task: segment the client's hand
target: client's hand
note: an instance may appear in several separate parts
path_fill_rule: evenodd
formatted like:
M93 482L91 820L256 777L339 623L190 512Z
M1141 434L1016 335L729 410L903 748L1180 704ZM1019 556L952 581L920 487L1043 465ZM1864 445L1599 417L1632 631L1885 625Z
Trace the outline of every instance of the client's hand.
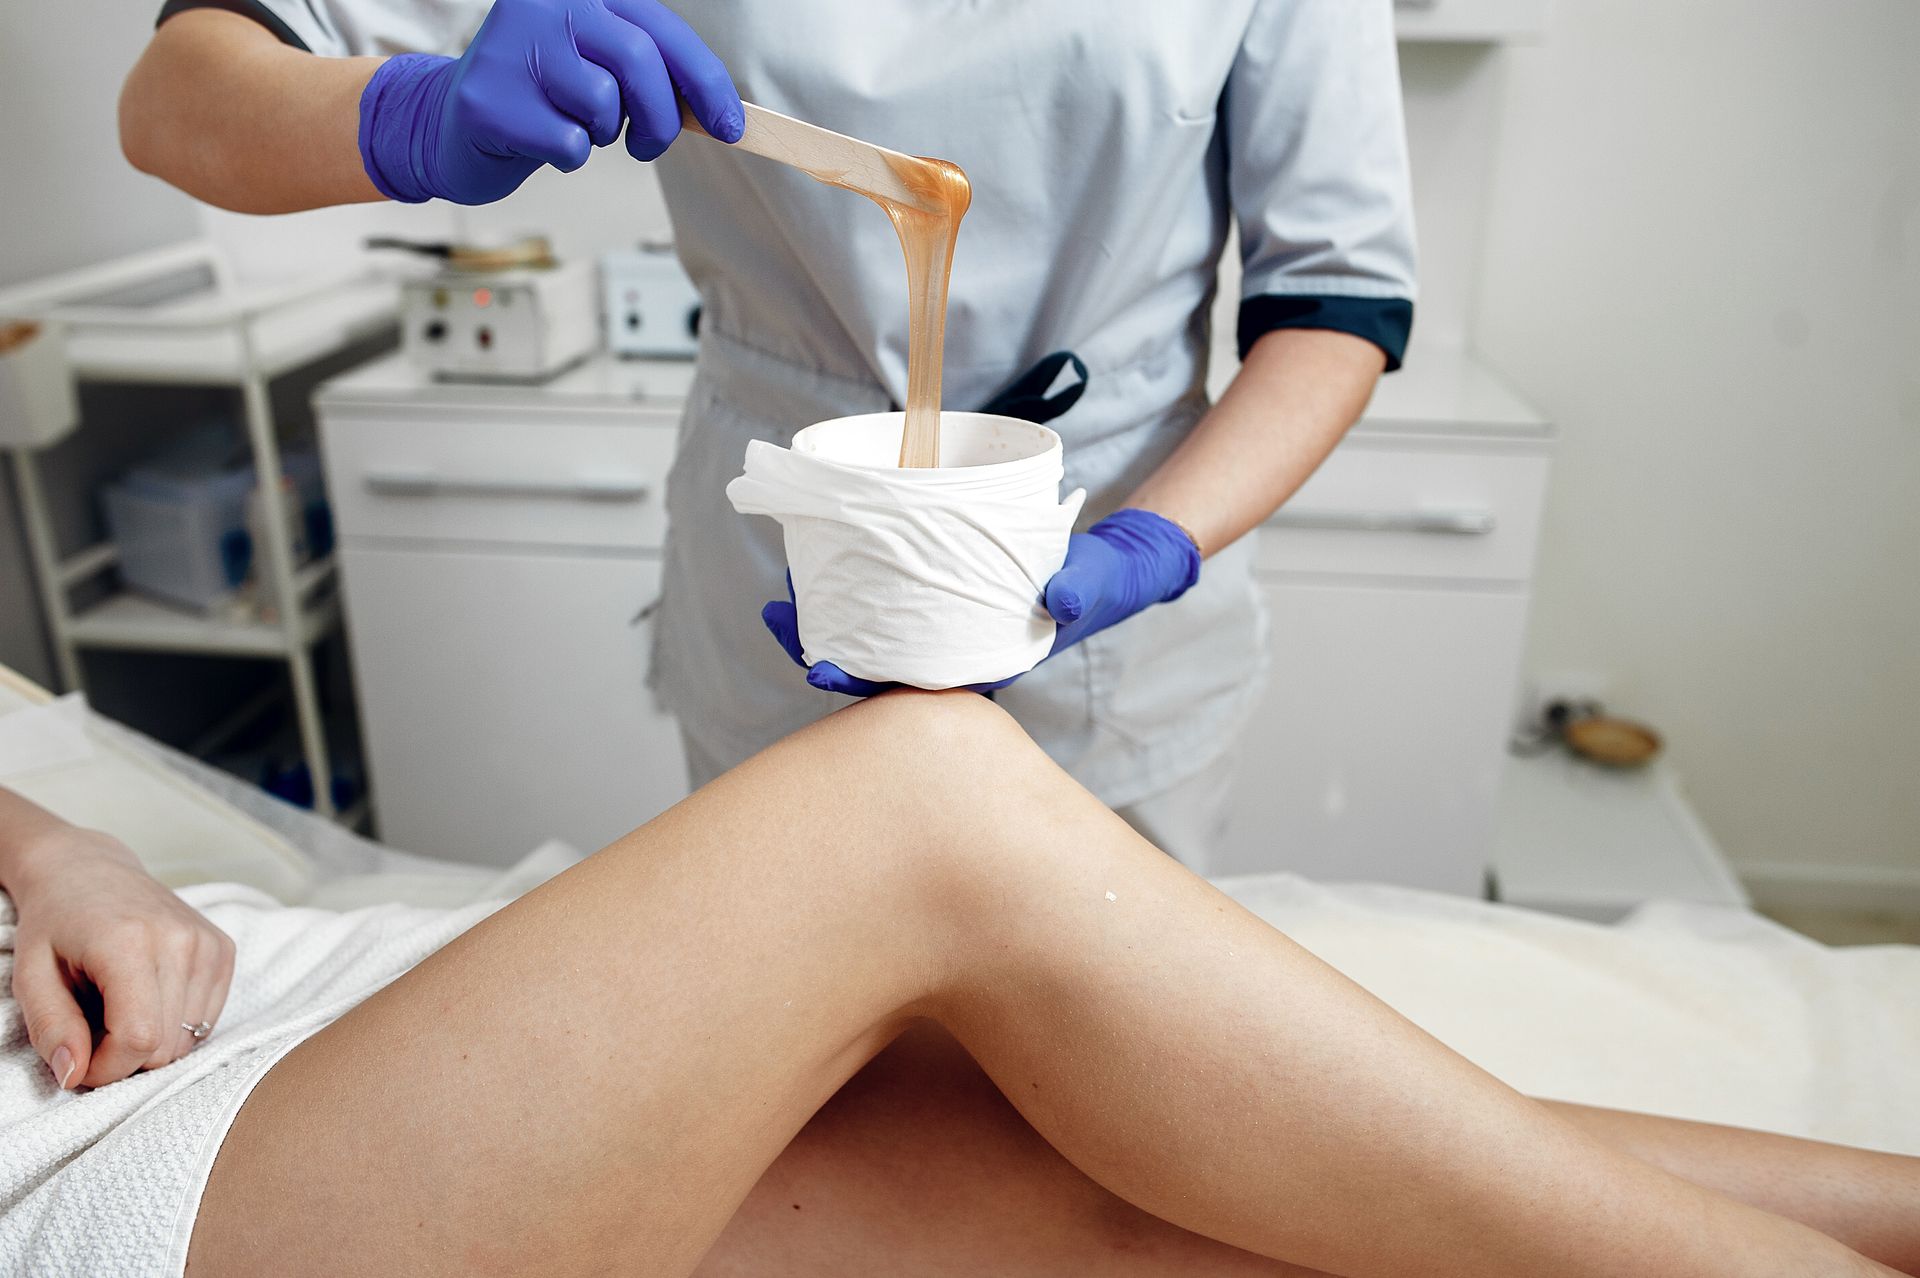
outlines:
M110 836L61 824L27 849L16 849L6 886L17 908L13 986L32 1043L61 1088L110 1084L141 1069L163 1066L190 1051L197 1040L191 1028L216 1021L225 1002L234 962L233 941L150 876L126 846Z
M1194 540L1178 525L1151 511L1126 507L1070 538L1065 564L1046 584L1042 602L1058 627L1049 657L1153 604L1175 600L1198 580L1202 557ZM827 660L807 665L798 634L797 610L789 574L787 600L769 602L762 611L763 622L793 660L807 670L806 680L814 687L851 696L870 696L899 685L855 678ZM975 686L974 691L988 692L1012 684L1019 675L995 683Z

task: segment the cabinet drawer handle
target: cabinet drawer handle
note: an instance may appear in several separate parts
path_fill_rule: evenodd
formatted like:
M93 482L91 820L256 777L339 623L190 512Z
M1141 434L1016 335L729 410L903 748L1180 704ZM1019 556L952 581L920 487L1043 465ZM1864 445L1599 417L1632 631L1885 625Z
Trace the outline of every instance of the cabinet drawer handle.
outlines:
M1267 521L1270 527L1349 531L1372 531L1481 536L1493 533L1498 523L1491 510L1473 508L1391 511L1283 508Z
M630 476L585 477L559 480L443 476L427 471L366 471L363 482L368 491L381 496L400 497L470 496L485 497L527 497L609 502L629 502L643 500L651 490L646 480Z

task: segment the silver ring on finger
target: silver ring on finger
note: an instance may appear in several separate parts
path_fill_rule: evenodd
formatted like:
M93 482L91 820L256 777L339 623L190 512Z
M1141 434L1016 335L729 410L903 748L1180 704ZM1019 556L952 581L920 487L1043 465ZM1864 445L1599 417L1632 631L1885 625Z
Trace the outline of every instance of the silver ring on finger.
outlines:
M211 1032L212 1027L210 1023L204 1020L196 1024L183 1022L180 1027L191 1035L196 1041L206 1038Z

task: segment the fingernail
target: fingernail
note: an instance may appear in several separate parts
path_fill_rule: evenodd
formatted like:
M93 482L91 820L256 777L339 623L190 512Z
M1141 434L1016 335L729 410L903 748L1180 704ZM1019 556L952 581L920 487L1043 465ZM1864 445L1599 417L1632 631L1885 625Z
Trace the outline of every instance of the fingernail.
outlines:
M1057 611L1061 620L1068 622L1076 621L1080 618L1083 606L1082 602L1077 595L1062 592L1057 598Z
M815 667L809 669L806 676L806 681L812 686L819 689L829 689L831 681L827 672L816 665Z
M50 1067L61 1089L66 1090L75 1067L71 1052L64 1044L55 1049L50 1062Z
M722 139L729 143L737 143L744 134L744 122L743 115L738 111L729 109L721 119L722 133Z

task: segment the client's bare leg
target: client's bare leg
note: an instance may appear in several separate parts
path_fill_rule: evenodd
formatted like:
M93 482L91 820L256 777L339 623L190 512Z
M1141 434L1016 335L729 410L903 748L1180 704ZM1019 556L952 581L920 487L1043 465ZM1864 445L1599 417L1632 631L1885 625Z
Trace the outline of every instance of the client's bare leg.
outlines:
M489 919L285 1058L244 1107L214 1169L193 1243L195 1273L688 1273L806 1118L915 1018L934 1018L953 1032L1041 1135L1089 1176L1151 1214L1251 1252L1344 1274L1834 1274L1883 1272L1815 1231L1708 1193L1613 1149L1479 1072L1152 848L1060 773L999 711L975 696L894 696L863 704L788 739L616 845Z
M1859 1252L1904 1273L1920 1274L1920 1159L1735 1128L1554 1102L1551 1108L1596 1137L1643 1160L1711 1190L1814 1227Z
M909 1031L860 1072L812 1119L752 1190L702 1264L698 1278L838 1278L849 1273L992 1274L999 1278L1051 1278L1062 1273L1097 1272L1109 1278L1143 1275L1300 1277L1307 1272L1205 1239L1136 1209L1084 1176L1031 1129L954 1039L928 1023ZM1895 1269L1920 1273L1920 1159L1685 1121L1543 1102L1601 1139L1685 1179L1814 1228Z
M756 1184L699 1267L696 1278L844 1278L848 1275L910 1275L914 1278L1052 1278L1089 1273L1104 1278L1315 1278L1314 1273L1204 1238L1137 1209L1087 1178L1037 1135L951 1037L928 1021L913 1026L853 1078L806 1126Z

